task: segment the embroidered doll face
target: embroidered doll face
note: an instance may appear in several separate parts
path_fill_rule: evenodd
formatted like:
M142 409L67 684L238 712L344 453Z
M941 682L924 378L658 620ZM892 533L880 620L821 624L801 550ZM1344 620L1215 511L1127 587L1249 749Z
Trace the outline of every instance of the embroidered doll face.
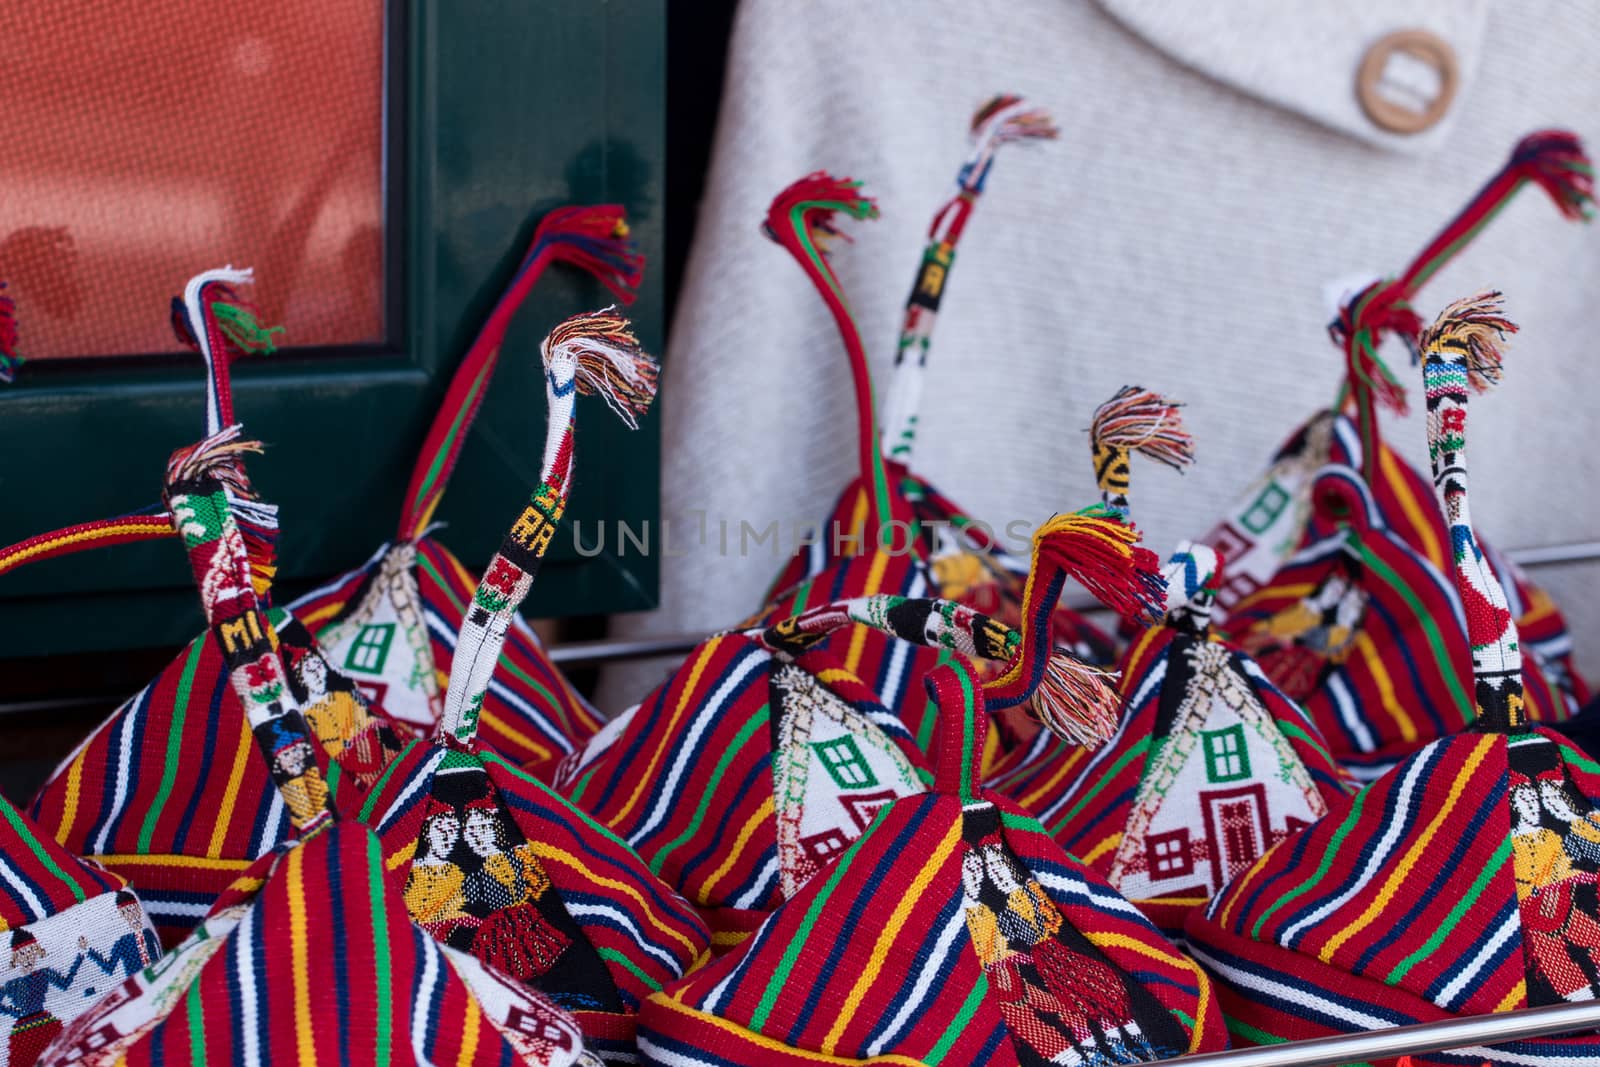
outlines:
M1546 810L1564 824L1570 823L1579 818L1562 781L1549 778L1541 778L1539 782L1539 795Z
M493 813L485 808L473 808L467 812L464 834L467 843L474 853L482 857L487 857L501 853L499 825Z
M304 774L312 762L312 754L309 742L297 741L277 751L275 758L278 769L291 778L296 778Z
M27 935L26 940L14 939L12 947L12 966L26 973L30 971L42 961L46 954L44 947L33 937Z
M453 812L447 811L431 816L426 827L427 851L427 858L441 862L448 859L461 835L460 818Z
M304 655L299 664L299 672L302 683L309 695L309 699L314 700L326 694L327 670L326 665L318 655Z

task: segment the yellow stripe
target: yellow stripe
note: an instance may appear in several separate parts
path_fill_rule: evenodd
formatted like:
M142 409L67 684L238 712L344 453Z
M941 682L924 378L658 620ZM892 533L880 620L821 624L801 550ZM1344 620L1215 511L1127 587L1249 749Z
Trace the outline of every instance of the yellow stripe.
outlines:
M302 848L289 850L286 868L289 911L294 1014L296 1029L298 1058L301 1067L315 1067L316 1059L311 1021L309 978L309 961Z
M529 735L515 729L505 720L495 715L482 715L481 726L510 739L520 745L524 749L534 752L536 759L547 760L555 755L555 750L549 746L541 743Z
M481 1013L476 996L467 996L467 1010L461 1047L457 1061L458 1067L466 1067L473 1062L478 1047L481 1019Z
M858 624L853 629L845 663L846 668L853 673L858 671L864 651L864 647L869 628ZM875 551L867 579L863 595L873 595L879 592L890 557L887 552Z
M321 624L339 613L347 605L348 601L340 601L302 614L298 613L296 617L313 633L318 633Z
M170 522L163 520L152 520L144 523L132 523L105 529L49 539L10 555L0 555L0 573L4 573L38 556L43 555L63 546L89 544L132 533L153 533L158 535L175 536Z
M1505 997L1494 1010L1496 1013L1508 1011L1525 1005L1526 999L1526 983L1524 978L1519 978Z
M867 965L861 969L833 1025L820 1045L824 1053L833 1054L847 1026L855 1017L867 989L875 979L882 975L891 944L910 919L912 909L922 902L923 896L934 876L954 851L960 836L960 821L952 821L946 834L915 877L910 887L902 893L891 916L881 929L871 951Z
M799 1059L821 1064L843 1067L865 1064L897 1065L897 1067L927 1067L923 1061L904 1056L890 1054L861 1059L835 1056L796 1048L750 1030L724 1019L697 1011L664 994L656 993L649 998L654 1004L725 1032L744 1045L777 1053L788 1059Z
M1394 454L1386 449L1380 449L1380 466L1383 476L1395 490L1394 494L1400 502L1402 510L1413 527L1421 543L1422 553L1436 568L1447 571L1453 561L1446 559L1428 515L1422 511L1416 498L1408 491L1409 487L1397 468ZM1434 507L1434 502L1430 497L1429 507Z
M711 944L715 947L725 949L740 945L751 936L752 931L742 930L718 930L712 932Z
M530 841L529 846L540 859L556 863L583 874L586 879L627 896L639 905L641 913L650 925L683 946L691 956L697 951L697 947L691 939L663 923L655 917L655 907L634 886L599 875L579 859L543 842Z
M112 866L151 866L223 871L243 871L251 865L252 861L244 859L230 859L211 857L197 857L169 854L98 854L85 857L99 863Z
M1426 850L1432 839L1445 822L1496 739L1493 735L1483 735L1475 744L1462 772L1456 776L1445 802L1433 819L1397 863L1369 906L1352 924L1343 928L1317 953L1322 962L1328 963L1343 944L1370 924L1392 902L1401 881L1410 874L1416 861Z
M669 742L675 734L673 727L684 712L692 696L696 695L700 678L713 654L723 641L718 637L707 641L692 664L688 681L682 689L676 706L667 723L658 728L660 740L648 764L639 776L638 783L627 803L615 817L605 820L615 826L621 824L631 812L649 784L656 781L656 768L669 746Z
M1357 633L1355 643L1379 691L1380 703L1399 728L1403 739L1408 742L1418 741L1417 727L1409 714L1397 701L1390 676L1383 664L1370 634L1363 629Z
M711 901L711 894L716 885L733 867L756 830L762 825L763 821L773 816L775 805L773 796L769 794L761 806L747 821L736 838L733 848L722 864L712 875L709 880L696 890L696 895L701 905L709 905Z
M78 811L81 794L83 769L88 753L86 747L72 762L69 768L67 779L67 787L62 822L55 833L56 839L65 846L69 839Z
M847 530L841 532L851 538L858 535L862 538L859 548L854 540L841 537L842 544L851 550L840 554L851 557L863 554L868 550L865 540L868 499L867 493L864 489L856 498ZM824 532L831 540L834 534L834 530L830 529ZM830 551L834 546L830 543Z
M389 871L393 872L412 859L415 853L417 842L413 840L385 859L385 868Z
M246 716L240 715L240 736L227 786L224 793L207 851L207 857L220 857L227 830L231 824L245 773L251 754L253 738Z
M1122 832L1115 832L1102 840L1086 853L1077 857L1086 865L1092 865L1101 857L1107 853L1119 847L1123 837Z
M1187 968L1195 977L1198 988L1198 1003L1195 1019L1195 1029L1191 1037L1190 1052L1198 1050L1204 1039L1205 1008L1212 995L1209 978L1196 963L1179 954L1165 952L1142 941L1119 934L1099 933L1085 930L1085 935L1095 946L1103 949L1109 947L1119 948L1164 963L1169 966Z

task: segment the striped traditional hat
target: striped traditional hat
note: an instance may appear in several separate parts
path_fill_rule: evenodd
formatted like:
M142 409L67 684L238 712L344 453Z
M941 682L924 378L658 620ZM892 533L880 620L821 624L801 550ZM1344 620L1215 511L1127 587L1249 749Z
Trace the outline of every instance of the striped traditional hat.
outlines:
M166 946L182 940L236 875L291 835L294 818L270 783L268 764L249 754L257 742L249 714L230 684L222 646L204 634L190 643L157 677L93 732L45 783L29 811L34 820L69 850L108 867L137 888ZM356 805L400 747L397 733L382 715L371 710L355 684L328 661L309 633L282 609L267 610L275 631L275 674L293 697L314 739L312 759L332 800ZM224 269L196 275L174 308L180 335L198 346L208 366L206 434L227 448L234 415L227 363L241 353L270 344L273 332L260 327L235 287L249 280L249 272ZM74 548L155 535L143 516L131 516L35 538L0 554L0 569ZM252 593L263 596L270 585L276 511L251 497L247 481L238 480L234 503L242 544L250 559ZM174 523L161 519L169 535Z
M1423 336L1429 437L1437 490L1453 546L1453 572L1470 620L1472 671L1461 680L1473 690L1474 729L1430 743L1290 841L1276 847L1188 922L1188 941L1214 976L1234 1035L1255 1044L1596 997L1600 987L1600 766L1526 716L1520 644L1504 593L1474 538L1468 507L1465 441L1467 396L1499 378L1498 338L1511 329L1492 294L1452 305ZM1427 1062L1524 1064L1593 1061L1600 1056L1600 1039L1591 1034L1432 1054Z
M0 796L0 950L6 961L0 976L0 1067L30 1067L63 1027L124 979L160 959L161 947L138 898L120 877L74 857Z
M1086 760L1075 760L1072 776L1058 775L1056 792L1030 791L1030 808L1063 848L1080 858L1174 938L1181 939L1184 917L1273 846L1316 820L1355 787L1330 754L1316 725L1299 706L1277 689L1247 655L1209 633L1209 611L1220 563L1210 547L1183 543L1168 563L1167 619L1135 640L1122 664L1120 728L1109 743ZM1054 768L1048 763L1030 778L1038 783Z
M647 409L655 393L656 368L614 308L567 319L543 343L549 415L540 483L491 560L465 611L442 718L433 739L415 741L374 789L358 815L377 827L386 868L404 880L403 899L413 919L433 937L545 992L576 1016L589 1046L607 1059L633 1056L633 1016L645 996L685 973L707 953L709 937L693 908L669 890L626 844L479 739L479 726L507 636L567 504L573 481L576 394L599 394L631 426Z
M585 1048L575 1021L545 997L423 934L407 917L395 877L385 870L375 836L366 827L339 822L264 858L238 879L237 886L163 964L134 974L69 1025L40 1062L44 1065L264 1064L274 1062L361 1064L600 1064Z
M1266 475L1251 486L1207 540L1229 559L1229 580L1219 595L1220 615L1233 613L1236 602L1265 584L1282 584L1274 576L1290 554L1319 539L1304 526L1314 510L1308 498L1315 471L1332 462L1359 470L1393 535L1443 574L1451 568L1449 544L1426 478L1386 443L1379 427L1380 407L1404 413L1406 390L1378 354L1380 340L1391 332L1413 347L1423 324L1411 304L1420 288L1471 241L1520 189L1531 182L1543 188L1565 218L1586 218L1593 195L1592 169L1578 137L1565 131L1546 130L1523 137L1502 167L1399 276L1377 280L1344 301L1328 332L1345 353L1345 382L1337 409L1351 408L1354 414L1321 412L1293 435ZM1528 695L1535 718L1553 722L1574 713L1589 697L1587 685L1574 669L1566 624L1550 597L1484 544L1524 633Z
M1038 532L1022 632L951 601L881 595L823 603L768 626L719 635L702 644L670 678L561 767L556 785L628 841L667 882L704 911L720 950L730 948L861 835L881 805L924 789L927 764L915 737L844 661L866 632L883 636L890 665L907 660L892 643L998 664L990 703L995 709L1028 703L1035 714L1081 743L1097 743L1112 732L1115 699L1099 673L1050 643L1049 610L1069 574L1134 611L1145 607L1159 577L1135 543L1137 533L1099 509L1055 518Z
M58 1038L44 1058L48 1064L161 1063L180 1053L193 1062L260 1063L292 1046L300 1062L432 1063L442 1055L459 1062L596 1063L585 1055L575 1022L537 994L468 956L446 952L407 919L398 877L385 862L371 829L336 822L336 809L301 700L287 679L281 646L252 581L251 555L239 519L256 504L245 470L244 456L261 448L234 424L171 456L163 493L199 589L211 639L221 652L227 680L245 711L249 737L293 826L294 838L255 863L227 888L196 932L163 961L128 980ZM198 302L204 307L212 279L199 285ZM205 313L196 320L209 325L217 316Z
M955 194L936 212L907 304L880 437L864 345L827 258L826 239L835 234L831 216L840 210L856 218L876 217L877 207L859 192L859 184L816 173L794 184L775 199L767 215L766 232L795 255L836 318L849 359L855 392L860 469L810 543L801 547L774 580L761 619L774 619L793 606L794 590L830 585L833 599L885 594L952 598L1014 624L1029 561L1008 551L993 529L975 520L909 468L916 436L923 374L944 289L960 237L981 194L999 146L1010 142L1054 137L1057 132L1048 115L1016 95L993 97L972 117L973 150L957 174ZM853 637L852 666L916 732L925 734L929 713L917 681L937 660L931 655L914 655L906 670L889 665L892 646L877 635ZM1074 613L1063 609L1054 621L1058 640L1081 658L1108 664L1116 655L1114 639ZM886 565L883 556L910 556L911 566ZM859 568L843 568L844 561L864 557L877 563ZM994 736L1001 745L1013 740L1002 731Z
M1056 845L1031 816L979 786L977 761L988 719L981 687L963 661L936 668L925 683L941 710L934 789L882 807L870 827L831 867L778 909L743 946L648 1000L640 1019L640 1049L649 1062L666 1065L776 1065L871 1063L1032 1064L1078 1062L1141 1062L1226 1046L1226 1037L1207 976L1160 935L1132 905Z

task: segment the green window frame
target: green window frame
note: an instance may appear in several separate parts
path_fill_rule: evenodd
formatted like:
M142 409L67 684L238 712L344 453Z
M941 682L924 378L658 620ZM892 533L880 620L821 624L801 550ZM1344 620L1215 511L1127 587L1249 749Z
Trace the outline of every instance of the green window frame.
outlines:
M268 443L268 452L250 461L252 481L283 515L275 599L280 603L366 560L396 529L410 468L450 377L545 211L567 203L622 203L634 238L651 262L662 260L665 0L613 0L604 4L531 4L500 0L469 0L447 7L418 0L391 0L388 9L388 289L394 311L386 344L337 350L293 349L235 366L236 408L248 432ZM27 365L15 384L0 389L0 447L7 456L49 456L49 461L8 464L0 513L0 545L47 530L136 510L157 503L166 458L201 433L204 377L197 357L134 361L67 360ZM205 627L183 555L175 540L107 548L22 569L0 580L0 648L16 656L179 644ZM546 401L537 343L560 317L612 302L603 287L558 267L537 286L507 335L500 365L437 517L450 525L443 540L471 567L485 564L539 475ZM659 423L649 415L635 432L593 409L580 427L580 473L567 514L567 531L580 522L592 547L597 522L639 529L659 516ZM559 536L546 559L526 613L547 616L646 610L656 605L659 561L610 536L599 556L581 557L569 536ZM643 343L659 355L663 338L662 278L655 267L628 312Z
M1208 782L1225 783L1238 781L1248 778L1251 773L1245 733L1242 724L1236 724L1222 729L1202 731L1202 741Z
M344 666L349 670L370 674L378 674L382 672L394 638L396 623L365 624L358 633L347 654Z
M1258 535L1267 530L1283 511L1290 499L1288 492L1276 481L1271 481L1265 486L1240 519L1241 524L1250 532Z
M874 787L880 783L854 738L847 735L822 742L812 742L811 746L825 769L839 788L851 790Z

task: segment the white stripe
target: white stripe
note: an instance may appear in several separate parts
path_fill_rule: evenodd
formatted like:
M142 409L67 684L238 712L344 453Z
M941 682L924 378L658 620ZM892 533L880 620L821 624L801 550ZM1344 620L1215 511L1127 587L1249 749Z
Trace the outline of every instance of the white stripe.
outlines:
M256 843L252 855L257 858L272 850L285 836L286 807L281 792L275 787L271 789L269 811L261 829L261 834Z
M0 874L8 884L12 885L23 898L35 917L34 921L47 917L48 909L21 877L20 871L14 868L0 854Z
M134 727L143 707L148 707L152 689L146 688L135 700L120 724L118 741L119 749L115 784L116 790L111 811L101 824L95 842L90 851L95 854L109 852L109 834L111 827L126 806L129 786Z
M1119 894L1100 890L1083 880L1055 872L1034 870L1041 884L1055 896L1065 901L1080 901L1095 909L1122 914L1148 925L1148 920L1138 908Z
M638 1039L639 1050L645 1054L650 1062L663 1065L663 1067L717 1067L717 1061L685 1056L662 1048L653 1044L649 1039L641 1034Z
M694 717L689 733L679 745L677 754L659 799L646 822L630 837L635 841L643 841L662 823L671 807L682 799L678 794L678 786L690 761L699 755L699 741L718 717L719 713L732 694L752 671L770 662L770 655L763 650L752 648L742 653L742 658L732 673Z
M411 1029L411 1037L414 1054L419 1064L431 1064L423 1045L432 991L439 974L439 961L440 951L430 940L425 943L423 955L423 967L414 1002Z
M1332 697L1341 720L1355 737L1358 750L1364 752L1371 752L1378 746L1350 690L1342 672L1334 672L1328 676L1326 683Z
M233 935L237 946L239 964L235 978L240 992L243 1063L250 1065L260 1064L262 1060L259 1038L258 1000L253 954L253 928L257 921L256 908L250 907L242 915Z
M931 957L942 965L923 967L910 995L900 1007L884 1033L865 1050L868 1056L878 1055L892 1042L898 1038L902 1030L933 988L938 978L953 971L953 967L945 966L953 951L960 951L964 946L958 943L958 936L966 930L965 908L958 905L955 909L951 920L941 932Z
M569 903L566 909L575 917L593 916L598 917L602 916L616 922L632 934L638 946L660 961L676 974L680 966L678 961L669 953L647 939L641 930L628 915L617 909L606 905Z
M1468 985L1508 939L1521 932L1520 916L1513 908L1514 921L1504 922L1490 942L1483 947L1477 955L1439 994L1438 1001L1449 1010L1458 1010L1464 1006L1455 999L1463 993Z
M1275 941L1283 947L1293 947L1299 934L1345 905L1363 890L1384 864L1403 836L1408 825L1414 792L1430 754L1426 748L1423 754L1412 760L1397 792L1397 804L1383 837L1369 856L1365 865L1355 882L1335 898L1327 901L1284 930Z
M146 910L154 916L201 919L208 915L212 905L205 903L166 901L147 897L142 900Z
M757 880L746 893L731 903L734 908L754 909L771 893L772 887L778 877L778 868L776 856L768 860Z

